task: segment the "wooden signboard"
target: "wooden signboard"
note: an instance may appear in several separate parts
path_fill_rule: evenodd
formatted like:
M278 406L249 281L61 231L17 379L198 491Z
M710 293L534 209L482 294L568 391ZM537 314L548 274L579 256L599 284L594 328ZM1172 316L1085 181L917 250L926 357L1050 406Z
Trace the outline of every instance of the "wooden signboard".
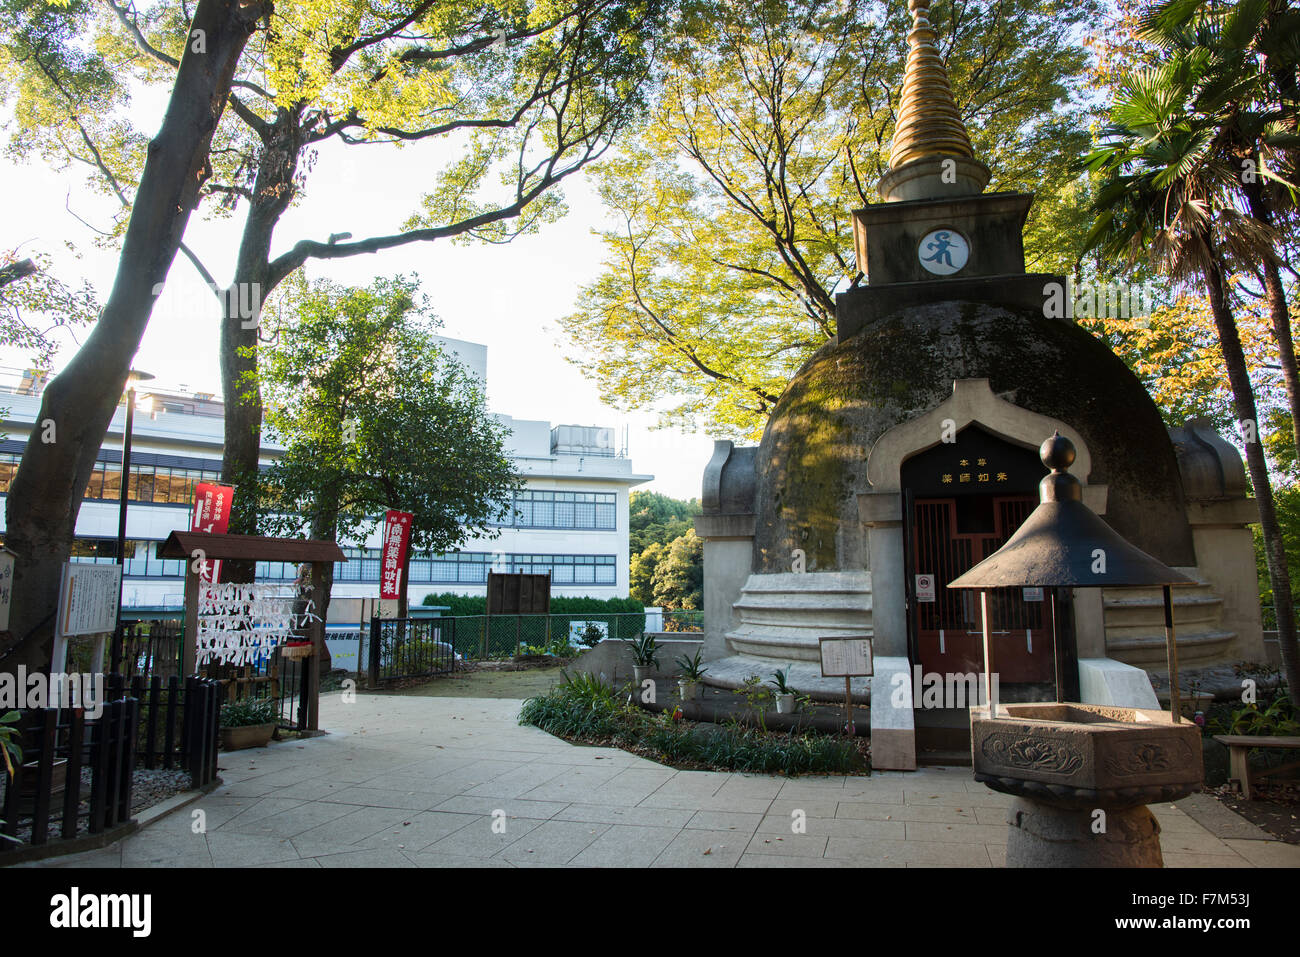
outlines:
M873 672L872 639L865 637L821 637L819 641L822 677L843 677L845 684L846 733L851 736L856 733L853 718L851 695L851 678L871 676Z
M489 572L487 587L487 611L488 615L549 614L550 588L550 574L506 573Z
M871 676L873 671L871 639L866 637L824 637L819 639L822 673L823 677L856 677Z

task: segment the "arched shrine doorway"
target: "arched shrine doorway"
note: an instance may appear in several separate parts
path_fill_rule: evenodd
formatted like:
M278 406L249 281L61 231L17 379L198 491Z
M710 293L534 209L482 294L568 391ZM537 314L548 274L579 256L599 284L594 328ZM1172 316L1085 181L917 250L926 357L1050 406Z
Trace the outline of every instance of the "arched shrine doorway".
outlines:
M983 668L982 632L978 594L946 587L952 581L1003 545L1038 503L1038 482L1046 473L1035 450L1010 443L975 425L968 425L952 438L903 461L900 474L903 496L905 581L910 659L924 674L953 675L979 674ZM990 592L996 666L1006 698L1032 699L1052 688L1055 671L1050 608L1044 590L1014 588Z

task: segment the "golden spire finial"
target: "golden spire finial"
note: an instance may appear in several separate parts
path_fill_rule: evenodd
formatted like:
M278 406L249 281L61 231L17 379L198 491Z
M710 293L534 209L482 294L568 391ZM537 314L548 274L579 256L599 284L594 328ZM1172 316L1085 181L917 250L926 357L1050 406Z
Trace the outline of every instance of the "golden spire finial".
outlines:
M933 156L957 156L973 159L974 154L969 137L954 100L944 64L937 47L937 36L929 20L929 0L909 0L908 7L913 16L913 26L908 36L910 48L906 64L899 114L890 155L890 168L895 170L912 161Z

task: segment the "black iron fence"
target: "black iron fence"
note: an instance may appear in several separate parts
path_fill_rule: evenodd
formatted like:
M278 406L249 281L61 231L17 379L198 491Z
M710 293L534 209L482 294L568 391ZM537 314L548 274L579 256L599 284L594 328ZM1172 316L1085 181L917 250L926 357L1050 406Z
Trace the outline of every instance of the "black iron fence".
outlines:
M183 621L174 619L161 620L124 620L119 623L120 638L115 647L120 648L120 660L112 661L110 671L130 677L139 676L150 677L155 675L164 678L181 675L183 668Z
M371 684L405 678L428 677L453 671L457 658L454 647L450 640L448 623L456 619L381 619L371 618L370 632L362 650Z
M189 771L193 777L192 786L198 788L210 782L215 772L215 757L204 742L216 741L221 704L225 694L220 682L196 677L181 679L174 675L165 680L156 675L146 679L138 675L128 679L119 673L107 676L106 685L107 697L111 700L129 698L138 702L139 719L134 746L135 766L147 769L180 769Z
M182 688L174 676L164 684L160 677L132 680L132 696L119 696L128 680L123 675L111 675L105 686L113 692L97 718L88 717L84 708L44 708L21 711L19 723L22 758L11 776L0 775L0 857L25 845L41 846L53 838L67 840L112 829L131 820L134 769L176 766L189 772L193 788L202 787L216 779L220 690L218 683L189 677Z
M270 656L255 664L234 665L212 662L200 667L200 676L221 682L223 700L233 702L251 698L269 697L277 703L277 727L283 730L304 731L308 726L308 704L310 692L310 658L284 657L282 648L277 648Z

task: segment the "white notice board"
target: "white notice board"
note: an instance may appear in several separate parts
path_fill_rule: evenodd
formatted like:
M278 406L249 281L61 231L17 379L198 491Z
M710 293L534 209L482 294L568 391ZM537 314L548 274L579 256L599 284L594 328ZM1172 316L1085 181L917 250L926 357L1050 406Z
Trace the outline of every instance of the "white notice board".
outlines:
M60 617L58 633L63 637L108 633L115 631L120 593L122 566L67 562L64 567L60 591Z
M824 637L819 639L822 677L850 677L869 676L873 675L871 639L866 637Z

